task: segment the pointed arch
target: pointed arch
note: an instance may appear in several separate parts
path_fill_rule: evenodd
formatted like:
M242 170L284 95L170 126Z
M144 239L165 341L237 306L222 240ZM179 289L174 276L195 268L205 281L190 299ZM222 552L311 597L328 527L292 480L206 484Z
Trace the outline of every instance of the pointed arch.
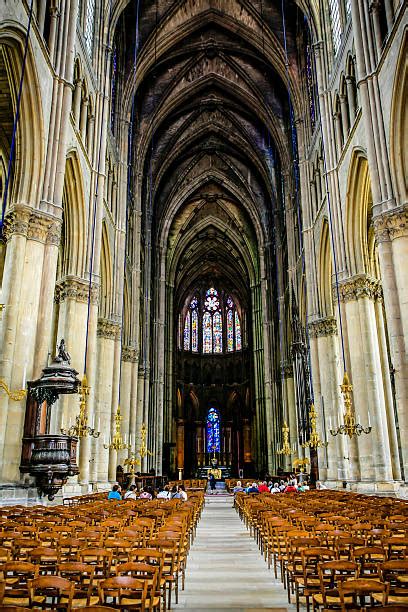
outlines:
M72 151L68 156L66 162L63 193L63 219L62 242L60 269L60 276L67 276L71 275L83 278L85 273L86 249L87 222L85 211L85 202L83 186L82 173L79 160L76 152Z
M407 100L408 98L408 28L406 28L404 33L395 74L394 87L391 110L391 161L396 191L399 204L406 204L408 200L408 154L407 150L408 116Z
M101 251L100 274L100 295L99 316L106 319L110 317L112 300L112 287L113 283L112 274L112 261L109 237L105 221L103 221L102 228L102 242Z
M320 298L320 310L323 317L333 316L332 276L332 260L329 225L326 218L323 222L321 231L319 257L319 276Z
M350 275L369 273L368 234L368 229L371 222L372 210L372 205L371 184L367 159L364 153L360 150L354 150L350 166L346 202L346 234L347 238L346 243L348 251L348 258L350 265Z
M20 115L18 124L14 158L14 181L8 199L8 206L14 201L31 207L40 200L44 162L44 138L41 87L40 87L31 44L29 44L26 62L20 109ZM3 20L0 29L0 49L3 54L11 93L14 113L24 50L25 30L14 22Z

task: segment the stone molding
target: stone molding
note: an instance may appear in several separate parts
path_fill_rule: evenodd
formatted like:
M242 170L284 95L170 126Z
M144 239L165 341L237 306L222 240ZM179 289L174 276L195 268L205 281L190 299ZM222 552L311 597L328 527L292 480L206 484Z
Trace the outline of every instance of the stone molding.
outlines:
M122 349L122 361L126 362L137 363L139 359L139 355L137 349L133 347L129 346L123 346Z
M339 289L340 301L347 302L367 297L371 300L376 301L381 301L383 297L382 286L381 282L377 279L370 277L365 274L361 274L341 282L339 285Z
M33 209L27 206L15 206L7 215L5 219L5 231L6 241L10 240L13 235L18 235L26 237L27 239L58 246L60 242L62 221L39 210Z
M84 303L88 303L89 293L89 284L86 280L78 278L68 277L58 282L55 289L55 303L61 303L68 299L73 299L77 302ZM99 300L99 286L93 283L91 287L91 304L98 304Z
M335 317L327 317L318 319L309 323L308 327L309 333L312 338L332 336L337 335L338 331L337 326L337 321Z
M115 340L119 338L120 336L121 327L118 323L114 321L109 319L99 318L98 321L97 332L97 336L103 338Z
M293 365L292 361L286 360L282 362L281 363L281 371L283 370L284 378L293 378L294 374L293 373Z
M378 242L385 242L402 237L408 237L408 205L400 208L388 211L378 216L373 219L375 234Z

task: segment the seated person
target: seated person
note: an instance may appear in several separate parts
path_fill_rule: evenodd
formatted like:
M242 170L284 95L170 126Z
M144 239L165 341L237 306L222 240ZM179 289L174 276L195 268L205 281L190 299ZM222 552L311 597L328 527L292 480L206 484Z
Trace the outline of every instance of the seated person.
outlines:
M164 487L159 487L158 493L157 496L158 499L169 499L170 497L170 490L168 485L167 485L163 488Z
M244 487L243 489L241 481L237 481L237 482L235 486L232 491L234 495L238 492L242 492L244 491Z
M144 499L151 500L152 498L152 496L150 492L146 489L142 488L139 497L139 499Z
M259 490L256 483L254 481L251 486L247 488L246 492L250 494L251 493L259 493Z
M121 494L121 489L120 485L116 484L112 486L112 491L109 492L108 496L108 500L120 500L122 499Z
M295 480L293 480L288 483L284 490L284 493L298 492L297 485Z
M259 482L258 489L259 493L269 492L269 489L265 481L260 483Z
M273 494L280 493L281 491L281 490L278 483L276 481L270 488L270 492Z
M125 493L123 499L127 499L136 500L137 498L136 491L136 487L133 483Z
M185 490L185 486L182 484L178 486L178 490L179 498L184 501L187 501L188 496Z

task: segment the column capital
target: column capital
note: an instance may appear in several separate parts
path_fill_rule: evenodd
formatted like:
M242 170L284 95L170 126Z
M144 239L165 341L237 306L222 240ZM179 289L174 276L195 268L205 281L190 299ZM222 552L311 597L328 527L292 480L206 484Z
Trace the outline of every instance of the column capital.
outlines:
M7 242L14 235L20 235L25 237L29 240L33 240L43 243L58 245L60 240L62 221L51 215L25 205L15 205L7 214L5 220L5 235Z
M59 303L63 302L67 299L74 299L76 302L87 303L89 296L89 283L84 279L77 277L66 277L57 283L55 294L55 301ZM91 304L98 304L99 298L99 286L94 282L91 287Z
M294 375L293 370L293 364L291 360L285 360L281 362L281 370L283 370L283 374L285 379L288 378L293 378Z
M365 274L360 274L340 282L339 285L339 289L340 301L347 302L366 297L373 301L381 301L383 296L381 281Z
M134 347L130 346L125 346L125 344L122 348L122 361L126 362L137 363L139 360L139 354L138 350Z
M120 338L120 334L121 328L120 324L110 319L99 318L97 328L97 336L108 339L116 340Z
M385 212L373 218L373 221L376 238L378 242L385 242L399 238L408 236L408 205L406 205Z
M312 338L331 336L337 335L338 331L336 318L331 316L322 318L309 322L308 326L309 334Z

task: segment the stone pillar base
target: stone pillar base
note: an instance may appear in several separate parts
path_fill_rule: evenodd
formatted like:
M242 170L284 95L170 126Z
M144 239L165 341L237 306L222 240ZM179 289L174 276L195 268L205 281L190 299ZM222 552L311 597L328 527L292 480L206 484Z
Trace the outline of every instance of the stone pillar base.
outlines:
M404 493L408 498L408 485L403 483L400 481L381 481L377 482L371 481L346 481L346 487L343 486L343 481L337 480L327 480L322 483L329 489L342 490L347 490L359 493L375 495L394 495L403 498Z
M0 484L0 506L7 505L29 505L42 504L47 505L46 502L48 501L46 497L40 497L37 489L35 486L16 484L12 483L8 484Z

